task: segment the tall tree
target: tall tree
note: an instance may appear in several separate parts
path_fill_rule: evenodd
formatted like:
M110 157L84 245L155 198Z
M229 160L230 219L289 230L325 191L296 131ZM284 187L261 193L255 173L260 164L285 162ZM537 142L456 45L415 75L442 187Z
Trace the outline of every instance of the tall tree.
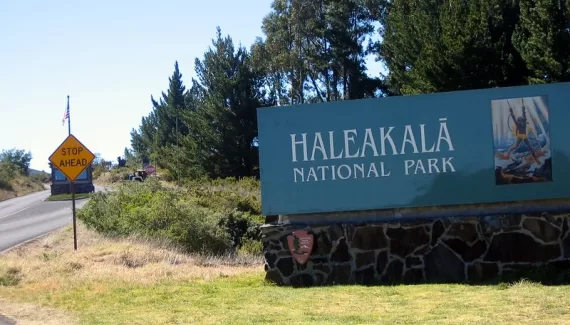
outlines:
M139 159L145 158L149 158L154 151L157 144L157 125L158 123L153 110L151 111L147 117L142 117L140 126L139 126L138 130L134 129L131 130L131 145L134 155Z
M138 130L131 130L131 145L135 154L139 158L152 158L160 164L165 161L158 158L165 153L160 150L171 145L179 146L181 136L188 134L188 127L182 121L182 117L186 108L186 102L187 92L182 80L182 75L179 69L177 60L174 66L174 71L171 77L169 77L169 87L167 92L162 92L162 95L157 102L152 95L151 100L153 107L148 116L142 118L141 123Z
M186 143L194 147L198 163L210 177L243 176L251 176L257 163L257 149L253 145L253 140L257 135L257 108L270 104L265 102L265 92L263 88L264 76L262 71L253 67L251 54L241 46L236 49L230 36L222 37L221 30L218 26L216 38L212 42L213 47L206 52L202 60L196 59L195 66L198 80L193 82L196 89L192 90L200 99L194 110L188 113L185 121L191 128L190 136L192 140Z
M531 72L528 78L528 83L542 83L570 81L570 5L567 0L520 0L520 21L513 36L515 45Z
M410 0L386 2L386 12L382 15L381 42L378 47L378 55L385 63L389 71L387 79L391 92L398 95L517 85L525 84L528 71L512 40L519 17L518 1L504 0Z
M21 149L11 148L13 149L3 150L0 153L0 162L3 163L9 164L16 167L21 172L26 175L30 174L29 173L29 169L30 163L32 159L32 153L28 151Z
M169 144L176 144L178 133L185 135L188 131L186 127L180 124L180 120L182 113L186 106L185 103L186 89L182 80L182 75L179 70L178 62L176 60L174 72L170 78L169 76L169 88L167 93L162 92L162 97L158 102L151 97L156 117L158 121L157 136L158 145L163 146Z
M372 10L380 0L273 0L272 11L264 18L262 28L266 36L266 41L262 44L271 55L268 60L276 85L272 89L281 89L281 85L286 84L289 90L289 97L282 96L278 91L280 103L284 99L288 100L287 104L373 97L382 84L378 78L369 78L366 73L366 67L364 60L368 52L365 45L374 31L375 17Z

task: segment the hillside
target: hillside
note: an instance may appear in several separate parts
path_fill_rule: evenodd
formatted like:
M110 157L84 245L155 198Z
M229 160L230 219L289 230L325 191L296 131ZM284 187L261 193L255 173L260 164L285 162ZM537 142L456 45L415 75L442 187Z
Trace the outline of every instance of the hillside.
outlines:
M41 171L30 169L29 172L29 176L27 176L6 164L1 164L0 169L0 202L14 197L21 196L38 191L43 190L46 186L43 184L49 183L50 174Z

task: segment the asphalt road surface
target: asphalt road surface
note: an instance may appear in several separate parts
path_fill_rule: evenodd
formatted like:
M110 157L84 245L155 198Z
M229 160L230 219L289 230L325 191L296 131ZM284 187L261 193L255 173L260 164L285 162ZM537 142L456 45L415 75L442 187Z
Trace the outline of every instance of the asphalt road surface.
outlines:
M68 225L72 224L72 201L43 201L51 195L49 190L34 193L0 202L0 253L8 249L40 236ZM86 203L88 199L80 199L76 201L76 209L80 208ZM105 189L96 186L96 192Z
M0 325L16 325L17 323L13 320L12 320L7 317L0 314Z

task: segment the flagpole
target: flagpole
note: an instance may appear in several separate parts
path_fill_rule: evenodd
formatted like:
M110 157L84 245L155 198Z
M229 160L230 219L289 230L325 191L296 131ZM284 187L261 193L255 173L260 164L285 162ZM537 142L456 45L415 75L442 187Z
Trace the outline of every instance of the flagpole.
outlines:
M69 97L70 97L68 94L67 99L67 110L68 118L67 116L68 124L68 134L71 135L70 120L69 103Z
M77 239L76 218L76 214L75 193L75 186L74 181L70 181L70 191L72 195L72 219L73 223L74 245L74 250L77 251ZM70 115L69 99L70 95L67 95L67 112L66 110L68 125L68 134L71 135L70 118L71 113Z

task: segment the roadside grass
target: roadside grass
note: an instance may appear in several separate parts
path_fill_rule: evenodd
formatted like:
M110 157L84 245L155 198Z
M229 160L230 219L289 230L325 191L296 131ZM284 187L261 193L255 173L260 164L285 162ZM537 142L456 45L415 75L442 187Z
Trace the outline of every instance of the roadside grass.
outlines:
M73 307L77 304L89 304L90 299L98 299L87 293L90 291L101 292L120 290L134 285L150 289L165 282L185 283L193 281L211 281L215 279L263 269L261 256L250 256L246 255L218 257L184 254L176 247L166 241L161 242L133 237L120 239L108 238L88 229L78 220L78 252L73 251L73 235L71 227L64 228L38 240L11 250L0 256L0 313L25 323L53 314L53 308L68 316L69 322L60 324L85 324L83 314ZM76 303L70 304L66 303L66 298L77 299ZM38 306L37 309L25 307L31 305ZM84 297L70 298L77 294ZM91 319L99 319L95 314ZM71 321L78 318L79 322Z
M3 314L1 310L6 310L10 311L10 318L18 320L17 325L71 325L80 324L76 317L55 308L45 307L40 307L36 304L24 303L13 303L0 298L0 315Z
M107 238L88 230L79 222L78 227L78 252L73 252L72 231L67 228L0 256L0 277L9 275L9 283L0 286L0 312L25 324L48 324L55 319L59 325L77 324L311 324L570 324L570 286L545 286L527 281L489 286L450 285L380 286L339 286L296 289L276 286L263 280L264 275L261 256L212 257L183 254L168 242L153 242L136 238L122 239Z
M72 200L72 194L55 194L57 195L52 195L47 198L46 200L51 201L55 201ZM75 199L83 199L88 198L93 194L91 193L76 193L75 195Z

